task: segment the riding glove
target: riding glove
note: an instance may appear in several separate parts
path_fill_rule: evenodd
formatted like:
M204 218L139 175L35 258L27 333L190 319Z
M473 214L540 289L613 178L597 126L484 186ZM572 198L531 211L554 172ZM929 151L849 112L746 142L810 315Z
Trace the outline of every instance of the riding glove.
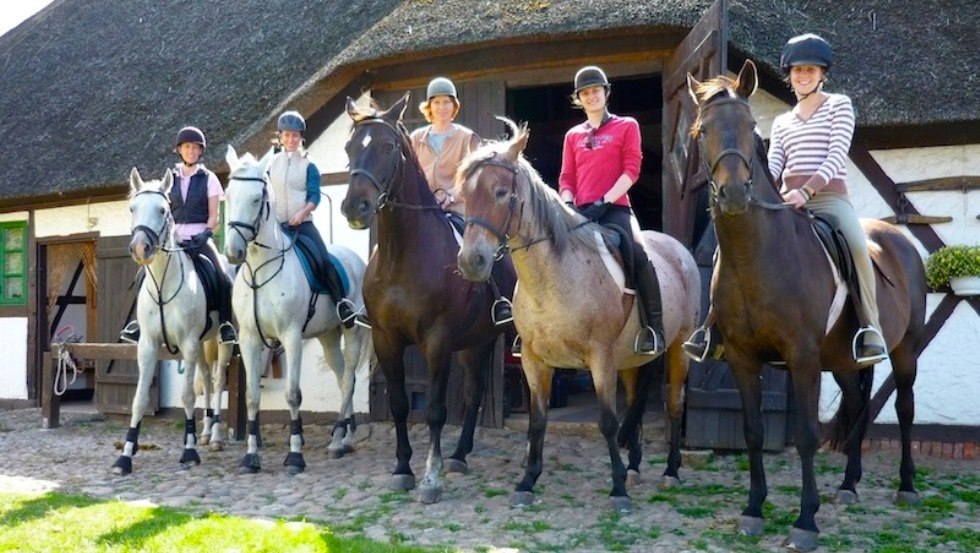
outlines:
M207 244L209 238L213 237L213 231L209 228L204 231L192 237L191 240L194 245L198 247L201 247Z
M592 221L597 221L605 215L609 208L609 205L600 198L590 205L581 210L581 214L588 219Z

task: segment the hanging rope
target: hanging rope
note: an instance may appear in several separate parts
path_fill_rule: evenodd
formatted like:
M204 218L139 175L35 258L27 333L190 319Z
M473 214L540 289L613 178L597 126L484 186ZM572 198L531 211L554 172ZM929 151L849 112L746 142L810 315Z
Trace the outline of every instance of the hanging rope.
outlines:
M82 372L78 367L70 351L70 344L81 342L81 338L74 331L73 327L68 326L61 329L56 335L52 344L56 347L58 360L57 368L54 381L54 393L58 396L62 396L77 379L79 373ZM72 369L72 375L68 381L68 369Z

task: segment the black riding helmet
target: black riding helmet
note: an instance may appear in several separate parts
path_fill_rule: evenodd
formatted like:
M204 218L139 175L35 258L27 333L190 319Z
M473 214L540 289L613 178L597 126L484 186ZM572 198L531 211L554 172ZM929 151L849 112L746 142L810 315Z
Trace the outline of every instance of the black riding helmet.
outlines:
M175 149L178 148L182 144L188 142L199 144L202 148L202 150L206 149L206 139L204 133L196 127L192 126L187 126L180 129L177 136Z
M812 33L808 33L791 38L783 48L780 63L781 68L785 74L789 74L793 66L800 65L814 65L824 67L825 71L829 71L832 65L833 55L831 46L825 39Z
M603 70L596 66L585 66L578 70L574 79L574 96L577 97L579 92L586 88L594 86L602 86L609 90L610 84Z

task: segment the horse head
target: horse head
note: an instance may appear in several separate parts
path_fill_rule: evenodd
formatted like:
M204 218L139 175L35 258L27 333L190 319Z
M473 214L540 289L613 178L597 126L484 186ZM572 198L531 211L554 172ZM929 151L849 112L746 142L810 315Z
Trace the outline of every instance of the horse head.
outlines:
M226 204L226 215L229 229L225 242L225 254L232 263L238 264L244 260L247 245L256 239L262 224L271 217L273 200L269 189L267 171L272 159L273 153L271 149L260 159L256 160L253 154L246 152L241 158L230 144L225 158L229 168L229 181L225 192Z
M458 191L464 200L466 221L463 243L457 256L458 266L464 277L473 281L484 281L489 278L494 261L507 252L509 240L519 232L523 207L523 201L518 205L518 184L522 154L528 143L529 131L526 126L519 127L509 119L497 117L511 128L513 136L509 141L488 144L468 155L460 164L457 177Z
M174 228L173 218L168 197L173 183L172 173L168 170L162 180L144 182L135 166L130 173L130 191L129 208L132 220L131 229L132 236L129 248L134 261L141 265L149 265L157 251L164 247L169 240Z
M745 212L753 199L752 182L756 124L751 112L748 99L757 87L758 81L755 65L747 59L736 79L720 75L701 84L691 74L687 74L688 90L697 107L697 118L692 128L692 135L698 139L699 154L706 171L713 203L726 215L737 215Z
M348 192L340 207L351 228L362 229L370 227L377 211L381 209L394 192L393 187L405 163L407 156L413 155L405 137L401 121L409 98L407 93L385 112L372 108L358 108L351 97L347 97L347 113L354 122L352 133L345 147L351 169Z

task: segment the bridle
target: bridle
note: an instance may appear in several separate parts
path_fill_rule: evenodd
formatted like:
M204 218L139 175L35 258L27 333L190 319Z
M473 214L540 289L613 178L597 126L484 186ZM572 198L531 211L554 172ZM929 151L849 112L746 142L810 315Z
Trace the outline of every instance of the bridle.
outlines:
M749 177L742 185L746 188L747 204L770 210L780 210L788 208L786 204L769 202L762 200L756 196L753 186L753 167L751 155L746 155L743 151L736 147L725 148L709 163L704 153L703 136L703 129L699 127L697 131L698 155L707 171L711 205L715 207L719 202L718 198L721 188L714 177L715 172L723 159L728 156L736 156L744 165L747 170ZM750 110L749 103L740 97L727 97L698 106L701 112L713 107L730 104L737 104Z
M360 120L355 123L355 128L365 125L373 124L380 125L395 135L395 150L391 156L386 177L380 178L368 169L363 167L357 167L349 171L351 181L356 176L362 176L370 182L379 194L374 210L376 214L387 207L420 210L442 210L438 205L424 205L410 204L396 201L395 194L392 189L397 175L407 159L404 150L402 133L390 124L377 116Z
M256 328L263 344L270 349L274 349L274 344L267 339L262 331L258 311L258 290L273 280L285 267L285 253L295 245L295 239L287 247L275 247L263 244L257 240L260 225L268 220L271 214L271 203L268 191L269 176L265 174L261 177L237 176L229 176L229 182L233 180L262 183L262 204L251 224L235 220L229 220L227 224L230 229L237 233L246 245L253 244L259 247L276 251L276 255L266 260L257 267L252 267L246 255L244 265L248 271L243 274L243 281L252 290L253 306L253 312ZM266 266L278 261L279 267L269 276L260 282L256 280L257 272ZM252 237L246 237L242 230L250 232Z

